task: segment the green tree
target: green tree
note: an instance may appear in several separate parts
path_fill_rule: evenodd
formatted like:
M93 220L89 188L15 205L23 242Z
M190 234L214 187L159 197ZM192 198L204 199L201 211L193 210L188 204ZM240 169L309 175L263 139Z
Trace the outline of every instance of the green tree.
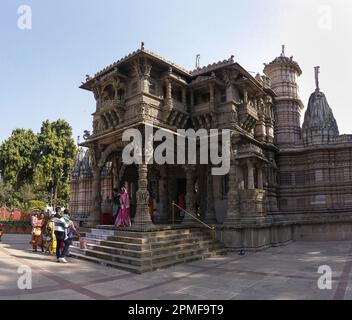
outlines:
M0 147L0 171L4 182L10 184L17 191L24 185L28 183L32 183L36 164L34 157L34 151L37 147L37 137L31 130L19 129L15 129L10 136Z
M15 207L16 204L15 193L13 189L8 183L4 183L2 180L0 183L0 207L6 207L11 208Z
M72 138L72 130L70 126L66 121L59 119L59 120L52 122L47 121L43 122L40 133L38 135L38 142L35 154L37 165L37 172L36 177L42 182L39 182L39 191L50 194L49 202L54 205L67 203L69 199L69 180L74 164L74 160L77 150L74 140Z

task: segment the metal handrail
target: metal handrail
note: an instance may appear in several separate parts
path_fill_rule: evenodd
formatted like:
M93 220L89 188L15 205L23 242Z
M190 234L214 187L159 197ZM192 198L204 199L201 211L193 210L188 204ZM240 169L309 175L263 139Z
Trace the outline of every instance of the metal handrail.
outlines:
M211 226L205 223L193 215L183 208L179 206L173 201L172 202L172 222L174 225L174 207L176 207L181 210L182 210L187 214L208 228L213 231L215 230L215 226Z

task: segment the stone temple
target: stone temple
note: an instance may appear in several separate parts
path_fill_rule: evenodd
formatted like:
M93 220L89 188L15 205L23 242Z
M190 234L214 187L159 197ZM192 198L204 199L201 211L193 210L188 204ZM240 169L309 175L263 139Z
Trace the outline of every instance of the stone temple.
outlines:
M264 66L263 75L258 74L254 77L231 57L223 61L189 71L144 48L143 42L141 48L100 71L93 77L88 76L80 88L93 92L97 108L93 115L93 132L86 131L75 164L72 176L70 209L76 221L87 229L88 249L75 251L76 256L108 261L117 266L125 264L138 266L138 272L168 265L165 261L173 260L166 255L176 250L164 237L182 240L192 233L196 234L189 245L197 243L199 236L211 232L213 241L204 242L202 249L215 243L226 250L232 249L255 250L296 240L352 240L352 135L340 135L337 124L325 95L319 88L319 67L316 67L316 88L310 97L301 127L301 115L305 107L299 96L297 80L302 71L298 63L286 55L283 48L281 55ZM122 134L128 127L143 130L146 123L176 133L176 129L231 129L231 158L229 174L222 176L212 176L209 165L167 164L163 165L123 164L122 151L127 143L122 141ZM128 188L131 204L132 227L117 231L110 225L112 188L123 186ZM175 208L180 193L185 193L185 208L189 214L174 224ZM154 225L148 211L149 191L153 196L155 206L160 215L158 223ZM157 254L159 240L171 249ZM173 261L186 261L187 254L183 251ZM133 248L123 241L140 245L132 255ZM189 254L195 258L204 257L200 252ZM142 243L150 243L148 251Z

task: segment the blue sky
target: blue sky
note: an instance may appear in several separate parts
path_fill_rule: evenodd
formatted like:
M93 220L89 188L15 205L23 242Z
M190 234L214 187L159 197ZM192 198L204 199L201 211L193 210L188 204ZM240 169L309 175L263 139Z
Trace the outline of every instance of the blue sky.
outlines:
M38 131L43 120L63 118L72 125L75 140L86 129L91 130L91 115L95 107L93 95L78 88L86 74L92 74L138 48L143 39L147 48L188 69L194 68L196 54L201 54L201 66L236 55L234 59L250 71L262 71L264 62L269 62L281 52L281 44L285 43L287 55L293 55L302 67L304 74L300 79L301 97L305 105L314 87L314 65L321 65L321 88L326 94L342 133L352 133L350 122L351 110L349 103L349 86L352 64L350 56L352 25L352 6L349 0L328 1L276 0L261 1L257 0L237 1L224 0L210 1L204 0L150 1L88 0L20 0L0 0L0 39L1 43L0 58L0 107L1 113L0 142L7 138L13 129L18 127L29 128ZM18 7L25 4L32 8L32 30L21 30L17 27ZM330 26L322 29L318 22L327 7L331 16Z

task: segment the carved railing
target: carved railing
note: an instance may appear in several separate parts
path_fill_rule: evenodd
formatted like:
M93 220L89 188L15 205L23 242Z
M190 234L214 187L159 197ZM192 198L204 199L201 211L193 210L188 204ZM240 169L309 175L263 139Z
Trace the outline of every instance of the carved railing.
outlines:
M100 101L98 104L98 110L108 110L116 108L120 106L124 106L124 100L114 99L110 100Z

